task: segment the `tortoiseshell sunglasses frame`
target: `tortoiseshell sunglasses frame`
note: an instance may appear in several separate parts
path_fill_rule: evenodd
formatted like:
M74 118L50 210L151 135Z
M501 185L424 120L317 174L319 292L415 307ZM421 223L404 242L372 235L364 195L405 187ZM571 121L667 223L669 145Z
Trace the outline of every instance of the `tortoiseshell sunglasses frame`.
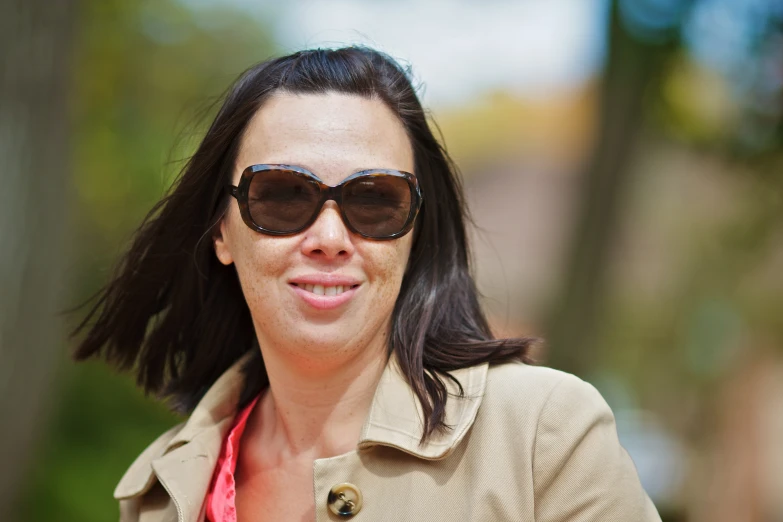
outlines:
M389 169L367 169L352 174L335 186L327 185L317 176L305 168L293 165L279 164L258 164L249 166L243 170L238 186L228 184L225 188L226 192L237 200L243 221L250 228L258 232L275 236L286 236L296 234L306 229L316 221L326 201L332 200L336 202L343 222L349 230L364 238L376 240L392 240L403 236L411 230L423 202L423 198L418 181L415 175L408 172ZM255 176L270 170L286 170L306 178L310 182L318 185L320 193L320 198L313 211L312 216L301 226L291 231L281 231L268 229L256 224L251 215L248 201L250 184ZM342 203L342 190L346 184L358 178L375 176L392 176L402 178L406 181L411 193L411 207L403 228L399 231L389 235L381 236L376 236L365 234L355 228L345 214Z

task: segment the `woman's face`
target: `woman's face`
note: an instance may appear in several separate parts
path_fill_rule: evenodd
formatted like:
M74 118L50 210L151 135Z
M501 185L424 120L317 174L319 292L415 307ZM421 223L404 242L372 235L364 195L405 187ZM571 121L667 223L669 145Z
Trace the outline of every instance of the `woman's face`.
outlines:
M288 355L305 359L340 360L366 352L368 345L380 350L385 349L392 311L399 292L412 244L412 233L394 240L379 241L366 239L349 231L344 224L334 201L327 201L313 226L293 236L270 236L252 230L242 221L237 203L232 199L215 241L216 254L222 263L235 265L261 346L286 351ZM301 166L311 171L329 185L336 185L352 173L369 168L383 168L414 172L414 161L410 142L400 121L382 101L343 94L301 95L278 93L267 100L250 122L239 150L233 181L236 186L244 167L255 164L285 164Z

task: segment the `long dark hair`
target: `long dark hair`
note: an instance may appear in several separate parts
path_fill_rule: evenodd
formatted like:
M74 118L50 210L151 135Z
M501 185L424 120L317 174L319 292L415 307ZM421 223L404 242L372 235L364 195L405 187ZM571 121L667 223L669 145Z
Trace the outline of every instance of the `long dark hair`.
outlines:
M443 422L448 395L444 379L454 379L445 372L486 362L526 361L532 339L495 339L479 304L478 294L470 269L465 224L468 219L462 188L453 163L433 134L406 70L385 54L367 48L351 47L334 50L307 50L261 63L244 72L228 91L222 105L199 146L165 197L153 207L135 234L132 246L120 261L107 285L96 296L97 300L72 335L88 330L73 354L78 361L99 354L122 369L135 368L138 382L145 390L172 399L180 410L188 413L219 376L249 350L256 352L245 367L246 383L241 403L258 394L268 383L250 314L234 267L221 265L213 251L212 235L229 202L222 189L231 179L240 141L251 118L271 94L281 91L304 94L335 92L380 99L400 118L412 144L416 173L425 199L418 219L409 264L393 314L389 350L397 354L402 371L422 405L425 427L422 442L434 432L449 428Z

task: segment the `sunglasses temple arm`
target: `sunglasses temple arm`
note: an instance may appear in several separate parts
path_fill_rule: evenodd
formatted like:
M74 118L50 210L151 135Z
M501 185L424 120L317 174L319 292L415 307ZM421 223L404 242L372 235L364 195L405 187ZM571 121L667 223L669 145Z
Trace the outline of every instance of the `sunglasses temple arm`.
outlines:
M238 187L228 184L224 186L224 188L225 192L229 195L235 197L233 198L237 198L238 194L237 193Z

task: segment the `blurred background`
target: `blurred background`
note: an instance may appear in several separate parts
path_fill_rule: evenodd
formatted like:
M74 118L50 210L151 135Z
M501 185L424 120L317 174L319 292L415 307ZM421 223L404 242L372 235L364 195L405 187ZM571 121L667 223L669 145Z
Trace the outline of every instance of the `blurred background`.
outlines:
M615 411L621 438L665 521L770 522L783 520L783 4L778 0L394 0L147 0L0 0L0 304L0 520L100 522L118 517L112 491L125 469L145 446L179 419L135 388L132 379L100 363L72 364L66 334L84 313L61 314L98 291L141 220L173 180L214 113L216 100L241 71L263 59L303 48L362 43L375 46L408 65L446 145L462 170L473 218L475 271L493 324L499 335L537 334L548 340L535 355L542 363L573 372L597 386Z

